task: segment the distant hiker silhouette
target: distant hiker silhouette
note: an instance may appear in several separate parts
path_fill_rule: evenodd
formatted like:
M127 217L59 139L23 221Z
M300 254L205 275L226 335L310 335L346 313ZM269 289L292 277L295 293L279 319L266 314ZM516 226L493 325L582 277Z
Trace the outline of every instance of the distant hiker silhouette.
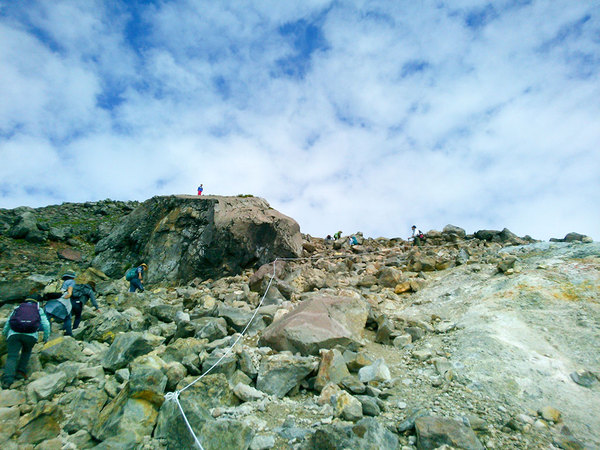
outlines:
M202 195L203 190L203 186L202 184L198 187L197 191L197 195L200 196Z

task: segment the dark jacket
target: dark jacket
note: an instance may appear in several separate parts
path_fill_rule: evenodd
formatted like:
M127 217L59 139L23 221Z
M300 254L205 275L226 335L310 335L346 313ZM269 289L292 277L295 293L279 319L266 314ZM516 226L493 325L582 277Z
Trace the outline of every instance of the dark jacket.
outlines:
M73 288L72 301L80 301L84 306L88 299L92 302L93 306L97 309L99 308L98 303L97 303L93 289L87 284L78 284Z

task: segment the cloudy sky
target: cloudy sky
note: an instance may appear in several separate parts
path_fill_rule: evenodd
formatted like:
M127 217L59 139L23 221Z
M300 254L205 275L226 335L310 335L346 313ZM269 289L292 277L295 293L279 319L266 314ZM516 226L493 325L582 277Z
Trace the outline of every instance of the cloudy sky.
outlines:
M346 235L360 230L367 236L408 237L412 223L425 231L454 224L471 231L508 228L515 233L545 239L576 231L600 239L600 0L422 0L348 1L308 0L212 1L208 0L114 1L1 1L0 11L0 207L34 206L105 199L144 200L156 195L193 193L201 182L207 194L228 195L251 194L265 198L275 208L299 221L302 231L320 237L341 229Z

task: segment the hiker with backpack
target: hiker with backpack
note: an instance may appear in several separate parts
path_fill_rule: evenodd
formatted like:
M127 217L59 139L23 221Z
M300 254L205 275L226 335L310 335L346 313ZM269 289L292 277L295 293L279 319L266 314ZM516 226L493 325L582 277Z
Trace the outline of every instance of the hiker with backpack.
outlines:
M423 242L424 242L425 237L421 230L417 229L416 225L414 225L410 228L412 228L412 234L410 238L407 240L413 240L413 245L416 246L421 247Z
M44 310L49 319L63 324L63 328L65 335L72 336L72 316L71 318L72 307L71 296L76 285L75 280L76 274L72 271L67 271L62 277L63 282L61 290L63 294L60 298L54 299L47 302L44 308Z
M73 290L70 298L72 307L72 310L71 314L73 318L72 330L77 329L80 323L83 308L88 300L90 299L97 313L100 311L95 295L95 281L91 281L87 284L76 284Z
M25 379L27 367L33 347L37 343L39 330L42 329L44 342L48 342L50 335L50 325L43 309L39 307L38 299L34 298L26 298L12 313L4 327L3 333L6 338L8 352L2 380L2 385L3 389L9 389L15 379Z
M147 264L143 263L138 266L139 267L134 267L128 270L126 274L126 280L130 282L129 292L136 292L137 289L141 292L144 292L143 281L143 273L148 270Z

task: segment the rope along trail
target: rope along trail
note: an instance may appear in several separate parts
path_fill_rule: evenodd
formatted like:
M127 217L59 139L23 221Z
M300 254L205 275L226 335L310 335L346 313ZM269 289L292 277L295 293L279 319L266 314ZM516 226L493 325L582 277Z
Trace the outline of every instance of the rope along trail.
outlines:
M164 395L165 401L174 401L181 413L186 426L193 437L195 442L199 449L205 450L198 437L194 431L184 411L179 398L182 393L198 382L212 371L232 351L235 346L245 334L255 318L264 301L273 281L276 276L276 265L277 261L298 261L331 259L352 258L362 255L393 252L394 248L387 248L385 249L369 251L356 254L345 255L323 256L302 257L294 258L277 258L269 264L273 264L273 272L270 277L267 287L263 295L252 316L245 327L233 343L219 359L209 368L197 378L182 389L169 392ZM436 247L456 246L455 243L430 246L427 248Z

